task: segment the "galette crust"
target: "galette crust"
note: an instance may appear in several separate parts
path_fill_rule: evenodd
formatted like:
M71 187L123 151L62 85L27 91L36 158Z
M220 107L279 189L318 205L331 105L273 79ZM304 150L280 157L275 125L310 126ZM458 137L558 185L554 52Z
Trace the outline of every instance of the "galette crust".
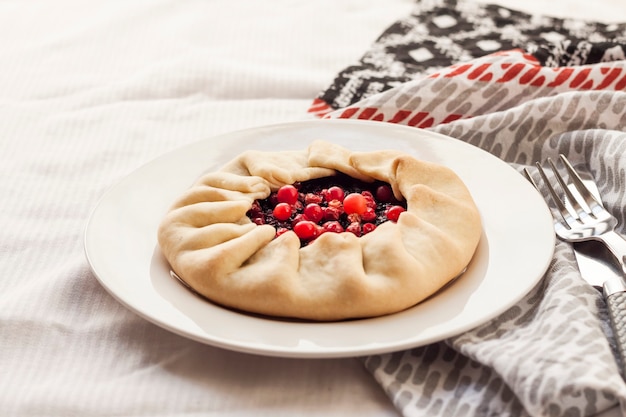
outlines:
M371 317L394 313L415 305L433 294L465 269L474 254L482 232L479 212L468 190L460 178L449 168L417 159L398 151L352 152L338 145L319 140L303 150L275 152L246 151L217 171L205 174L175 202L163 219L158 230L158 242L173 271L196 291L217 304L249 312L275 316L324 321ZM385 222L370 233L358 238L350 233L324 233L311 244L303 247L294 232L288 232L276 237L274 226L253 224L246 214L255 200L265 198L282 185L334 175L338 171L365 181L381 180L390 184L396 196L407 201L407 210L400 215L397 223Z

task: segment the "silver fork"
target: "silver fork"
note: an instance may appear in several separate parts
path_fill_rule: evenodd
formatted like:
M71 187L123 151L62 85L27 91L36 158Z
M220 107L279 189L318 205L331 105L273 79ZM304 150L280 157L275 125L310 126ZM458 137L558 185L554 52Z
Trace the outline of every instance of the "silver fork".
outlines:
M561 199L539 163L536 164L540 174L550 193L552 199L563 221L555 221L555 232L562 240L570 242L580 242L590 240L598 240L605 244L621 266L624 274L626 275L626 240L615 231L617 224L617 219L606 210L601 202L596 199L590 190L565 156L561 154L559 157L567 172L570 181L569 185L559 173L553 161L548 157L548 161L563 193L564 200Z
M561 220L555 219L554 228L558 237L566 242L577 243L595 240L604 244L619 263L622 270L622 275L626 275L626 241L615 230L618 221L604 207L599 198L594 197L594 193L586 186L585 182L572 166L562 153L559 157L568 174L569 184L560 174L552 160L548 157L548 162L563 194L563 201L555 189L551 184L545 172L540 164L536 164L540 174L560 215ZM582 276L590 284L596 287L601 287L607 306L622 366L622 371L626 378L626 284L621 276L613 276L607 279L604 277L590 276L581 270ZM527 177L539 191L539 189L527 170L524 170ZM577 252L577 260L581 262Z

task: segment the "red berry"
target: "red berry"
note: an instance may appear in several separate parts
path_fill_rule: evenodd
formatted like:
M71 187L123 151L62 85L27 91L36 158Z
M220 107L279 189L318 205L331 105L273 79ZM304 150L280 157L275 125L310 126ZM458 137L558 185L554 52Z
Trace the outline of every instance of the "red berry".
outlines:
M279 203L274 207L273 212L273 214L276 219L280 221L285 221L289 219L292 213L292 208L290 204L282 202L283 203Z
M357 222L352 222L346 229L346 231L352 233L358 237L361 236L361 224Z
M363 194L366 202L366 206L369 208L375 209L377 205L377 203L373 196L369 195L370 196Z
M298 200L298 196L299 194L297 188L292 185L285 185L280 188L277 192L277 201L280 203L295 204Z
M374 222L376 219L376 213L375 209L371 207L367 207L367 208L363 214L361 215L362 221L367 222Z
M322 208L319 204L314 203L310 203L305 207L303 212L306 217L310 220L316 223L319 223L323 218L324 214Z
M276 237L277 237L289 231L289 229L280 227L282 228L278 228L276 232Z
M292 206L293 210L297 211L302 210L303 206L302 202L300 201L296 201Z
M335 207L328 206L330 207L324 207L323 210L324 215L323 216L324 220L331 221L335 221L339 220L341 214L341 210Z
M250 209L249 211L253 216L258 214L262 214L262 209L260 204L257 199L252 204Z
M293 226L293 230L300 239L305 240L310 240L318 235L317 230L317 225L310 221L302 221Z
M322 203L323 199L321 195L313 193L307 193L304 197L304 202L305 204L318 203L316 204Z
M332 232L339 233L344 232L344 230L340 223L337 221L329 221L323 224L323 229L327 232Z
M376 190L376 199L381 202L391 202L395 200L392 189L389 185L380 185Z
M265 220L263 216L259 216L257 217L253 217L252 219L253 223L258 224L256 225L261 225L265 224Z
M326 194L325 197L326 201L330 202L330 201L334 200L343 201L344 199L345 194L343 189L342 188L337 186L333 186L328 189Z
M389 208L386 212L386 216L388 220L395 222L397 222L398 219L401 213L405 211L405 209L401 206L397 206L397 205Z
M364 223L362 227L362 233L365 234L369 233L376 229L376 225L373 223Z
M294 226L298 223L302 221L307 221L309 220L307 216L301 213L300 213L296 215L291 222L292 227Z
M347 214L360 214L364 213L367 208L367 204L366 199L363 195L356 193L353 193L346 195L343 202L344 210Z

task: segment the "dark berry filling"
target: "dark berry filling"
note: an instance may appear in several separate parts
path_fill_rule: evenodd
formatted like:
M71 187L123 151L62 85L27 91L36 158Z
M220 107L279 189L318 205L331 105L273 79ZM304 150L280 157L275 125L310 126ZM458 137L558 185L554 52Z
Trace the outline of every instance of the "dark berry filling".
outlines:
M311 242L321 234L327 232L350 232L358 236L367 234L386 221L397 221L400 214L406 210L406 203L395 198L389 184L379 181L367 183L339 173L335 176L321 178L284 186L265 199L255 201L246 215L256 224L269 224L276 228L277 236L292 229L299 237L303 245Z

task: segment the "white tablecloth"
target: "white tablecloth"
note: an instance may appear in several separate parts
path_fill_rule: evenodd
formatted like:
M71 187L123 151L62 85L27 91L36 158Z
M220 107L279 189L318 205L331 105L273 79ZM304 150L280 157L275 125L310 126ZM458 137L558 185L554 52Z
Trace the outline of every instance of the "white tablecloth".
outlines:
M390 401L358 359L303 360L271 358L231 352L191 341L159 328L124 308L101 287L90 271L83 252L83 231L92 208L105 191L133 170L169 150L224 132L259 125L304 119L311 100L332 81L336 73L357 60L383 30L410 11L414 3L409 0L319 0L311 3L286 0L263 2L251 0L96 2L63 1L0 2L0 271L0 415L9 416L398 416ZM568 0L515 2L500 0L493 3L554 16L585 18L610 22L626 21L626 4L621 0Z

